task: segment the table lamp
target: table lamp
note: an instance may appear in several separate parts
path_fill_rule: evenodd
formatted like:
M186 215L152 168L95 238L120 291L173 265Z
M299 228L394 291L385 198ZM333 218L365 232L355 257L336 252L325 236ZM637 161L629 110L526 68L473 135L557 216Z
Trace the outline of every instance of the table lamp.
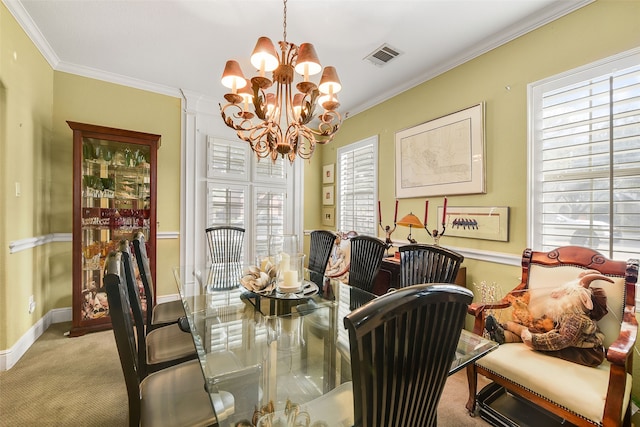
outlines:
M424 226L417 216L412 213L410 213L401 218L398 222L397 220L397 225L404 226L408 226L410 230L407 238L409 242L414 244L418 242L414 238L413 240L411 232L412 227L424 228Z

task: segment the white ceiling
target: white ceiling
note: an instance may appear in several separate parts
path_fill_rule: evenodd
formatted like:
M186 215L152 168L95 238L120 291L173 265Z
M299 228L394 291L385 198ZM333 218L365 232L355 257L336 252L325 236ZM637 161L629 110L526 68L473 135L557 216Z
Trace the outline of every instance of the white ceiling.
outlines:
M226 59L238 59L247 78L254 74L248 59L259 36L269 36L275 43L283 38L283 4L281 0L2 0L34 41L54 69L179 96L180 90L222 101L226 91L219 81ZM335 65L344 88L340 94L341 112L357 113L487 51L591 2L587 0L290 0L287 4L287 41L295 43L312 42L323 65ZM404 53L382 68L362 60L385 42Z

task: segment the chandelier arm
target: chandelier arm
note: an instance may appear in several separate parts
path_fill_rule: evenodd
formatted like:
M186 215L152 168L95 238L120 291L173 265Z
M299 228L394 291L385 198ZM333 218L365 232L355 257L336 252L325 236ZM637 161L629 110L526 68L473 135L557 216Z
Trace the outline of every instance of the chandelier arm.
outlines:
M253 59L260 58L263 64L269 63L268 67L260 66L273 71L272 80L265 76L264 72L251 78L251 90L241 95L234 92L224 95L228 103L220 106L223 122L230 128L235 130L239 139L248 143L258 158L270 158L275 162L278 157L288 158L291 163L298 157L310 159L317 144L325 144L331 141L339 129L343 119L336 110L340 106L335 95L321 96L316 83L309 81L307 73L308 57L309 43L305 43L304 58L299 58L300 50L298 45L287 42L287 0L283 0L283 40L278 43L281 49L273 49L273 44L267 37L261 37L254 51ZM298 58L304 62L305 68L303 81L294 84L296 73L295 69ZM235 74L224 72L224 80L243 78L241 71ZM253 112L248 111L247 95L253 102ZM316 115L316 106L321 101L323 109L321 114ZM313 51L314 64L318 62Z

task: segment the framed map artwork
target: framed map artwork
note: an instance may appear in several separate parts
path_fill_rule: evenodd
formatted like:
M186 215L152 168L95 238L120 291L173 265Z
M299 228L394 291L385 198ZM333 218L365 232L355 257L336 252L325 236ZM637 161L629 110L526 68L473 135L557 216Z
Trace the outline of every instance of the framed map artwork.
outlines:
M482 103L448 115L398 132L395 136L396 160L396 197L401 198L408 198L428 196L440 196L460 194L476 194L485 193L484 116L484 109Z

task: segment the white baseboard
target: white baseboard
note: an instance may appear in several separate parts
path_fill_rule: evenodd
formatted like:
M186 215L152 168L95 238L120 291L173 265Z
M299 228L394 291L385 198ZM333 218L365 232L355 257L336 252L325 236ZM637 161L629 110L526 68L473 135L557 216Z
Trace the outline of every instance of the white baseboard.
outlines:
M56 323L68 322L72 320L72 312L70 307L68 308L54 309L48 312L45 316L40 319L20 338L16 344L9 349L5 350L0 350L0 371L5 371L12 368L51 324Z

